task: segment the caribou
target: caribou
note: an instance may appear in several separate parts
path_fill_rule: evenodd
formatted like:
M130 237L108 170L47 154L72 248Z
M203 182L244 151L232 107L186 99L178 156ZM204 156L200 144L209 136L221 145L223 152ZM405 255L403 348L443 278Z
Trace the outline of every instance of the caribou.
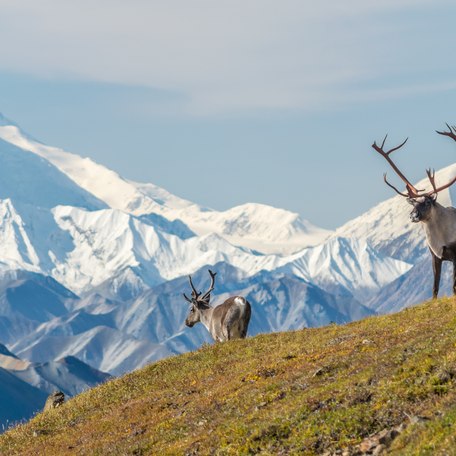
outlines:
M397 146L385 151L384 147L387 138L387 134L380 146L375 142L371 145L377 152L383 156L395 172L405 184L406 192L401 192L388 181L385 172L384 177L385 183L400 195L406 198L413 207L410 217L411 221L415 223L421 222L424 229L427 242L432 258L434 279L433 288L433 299L438 296L442 265L442 261L451 261L453 265L453 292L456 296L456 208L443 206L437 202L437 195L443 190L448 188L456 182L456 177L438 187L435 181L435 170L427 169L426 173L432 188L428 191L417 189L404 175L390 157L392 153L404 146L408 138ZM437 133L451 138L456 142L456 126L447 125L449 131L436 131Z
M183 292L184 299L191 304L191 309L184 323L189 327L193 327L196 323L200 322L204 325L211 335L215 342L219 342L246 337L251 314L251 308L250 304L244 297L238 296L234 296L229 298L223 303L215 307L210 306L211 293L214 289L216 273L208 270L211 280L209 288L204 294L197 291L193 284L191 276L189 276L189 280L192 291L191 299Z

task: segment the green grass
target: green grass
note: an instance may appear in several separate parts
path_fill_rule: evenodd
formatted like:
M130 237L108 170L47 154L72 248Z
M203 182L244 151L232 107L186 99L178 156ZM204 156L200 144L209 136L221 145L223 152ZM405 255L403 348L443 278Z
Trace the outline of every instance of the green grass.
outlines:
M0 454L49 455L79 454L94 455L117 454L145 454L178 455L183 454L245 455L316 454L356 445L369 435L408 421L408 416L421 415L430 419L410 427L393 442L390 452L394 454L456 454L456 301L451 297L408 309L394 315L370 318L343 326L332 325L322 328L266 335L203 347L198 351L163 360L79 395L60 408L39 415L29 422L0 436Z

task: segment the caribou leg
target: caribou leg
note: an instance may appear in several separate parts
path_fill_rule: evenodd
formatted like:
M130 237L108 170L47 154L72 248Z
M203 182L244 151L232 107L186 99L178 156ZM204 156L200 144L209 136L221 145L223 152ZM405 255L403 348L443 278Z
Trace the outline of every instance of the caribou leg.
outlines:
M453 263L453 294L456 295L456 260L454 260Z
M431 251L433 262L434 283L433 288L433 299L436 299L438 295L440 280L441 275L442 259L438 257Z

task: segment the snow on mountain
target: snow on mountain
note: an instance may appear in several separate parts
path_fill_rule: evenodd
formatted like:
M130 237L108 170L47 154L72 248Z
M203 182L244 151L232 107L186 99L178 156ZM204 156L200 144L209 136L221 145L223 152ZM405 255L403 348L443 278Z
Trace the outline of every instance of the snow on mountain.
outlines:
M16 125L2 125L0 129L0 138L22 150L30 155L37 155L51 164L80 187L104 202L110 207L134 213L143 213L154 212L157 205L152 199L147 198L132 185L123 179L116 173L96 163L89 158L84 158L55 147L50 147L36 141L21 131Z
M326 242L316 247L305 249L300 253L294 255L292 260L279 270L284 271L294 276L300 277L326 290L334 292L338 288L343 287L359 300L363 300L377 292L384 286L406 273L412 266L405 262L388 257L373 249L365 239L333 237Z
M25 359L38 363L74 356L98 369L117 374L139 367L152 360L197 347L203 341L209 341L209 336L203 329L189 332L183 325L187 308L180 295L188 288L186 274L201 270L194 278L207 281L207 266L218 264L223 269L218 278L225 283L216 293L240 293L250 297L257 308L252 331L286 330L305 324L316 325L331 321L343 322L369 314L353 296L376 293L381 285L398 277L409 267L406 263L379 255L364 241L332 239L320 246L306 249L292 256L263 255L232 245L216 234L181 239L125 212L111 209L89 210L59 205L52 210L56 226L71 239L64 252L59 252L60 243L50 253L56 265L50 272L58 282L31 272L18 272L3 283L4 306L0 308L4 337L10 349ZM87 295L81 304L78 298L57 282ZM280 307L281 319L274 315L274 306ZM118 302L121 292L124 302ZM95 293L93 302L89 293Z
M115 276L124 286L130 282L138 291L190 273L206 265L226 262L244 271L246 275L251 276L264 269L270 271L288 265L288 271L305 279L322 285L341 284L355 294L376 292L381 286L394 280L410 268L408 264L377 253L364 241L334 238L316 247L303 249L300 253L291 256L263 255L232 245L219 235L213 234L185 239L166 233L126 213L110 209L91 211L76 208L60 206L54 209L55 220L61 229L69 232L75 248L50 272L54 278L77 293L86 293Z
M0 200L0 264L1 270L5 271L17 269L39 270L39 258L25 231L24 223L12 204L10 199Z
M19 203L50 209L59 204L63 204L90 209L99 209L107 206L85 189L79 186L69 177L61 171L49 161L42 158L4 140L0 134L0 161L2 165L0 169L0 199L10 198L14 205ZM0 130L8 127L0 127Z
M304 249L299 253L291 256L261 255L247 249L234 246L216 233L182 239L127 213L114 209L89 210L66 206L58 206L51 211L54 218L55 230L48 239L52 239L47 254L47 260L36 260L32 264L26 261L31 255L19 255L18 237L13 235L5 239L5 244L15 255L7 266L11 268L38 270L52 277L77 294L86 293L107 282L113 287L111 297L115 298L119 289L129 289L131 294L123 294L123 299L128 299L150 287L171 279L192 273L204 266L224 261L242 270L247 275L251 276L263 269L271 271L287 265L290 272L306 279L325 285L341 283L354 294L363 290L374 290L386 282L394 280L407 270L407 265L377 254L364 243L359 245L357 241L330 240L318 247ZM29 245L33 254L31 241L24 229L22 245ZM8 228L14 221L9 220L3 225ZM18 216L17 223L25 225ZM13 209L7 204L10 213ZM9 228L13 234L15 229Z
M20 130L17 126L3 118L0 124L0 139L11 147L19 148L26 154L41 157L80 187L111 208L120 210L134 215L157 214L171 221L177 220L185 224L198 235L217 233L233 244L268 253L291 253L304 247L318 244L329 236L330 232L315 226L294 213L259 204L249 204L236 207L227 211L216 211L204 208L174 195L152 184L143 184L125 180L116 173L93 161L54 147L50 147L36 141ZM60 200L54 204L87 207L83 204L75 204ZM59 192L54 192L55 197L59 199Z
M151 199L165 208L174 209L178 210L193 207L195 212L205 211L199 206L192 202L179 197L158 186L151 183L140 183L129 180L128 182L143 195Z
M56 222L61 229L68 232L75 246L65 257L62 262L55 260L55 268L49 272L60 282L77 293L84 293L128 269L131 280L139 279L149 287L164 281L192 272L207 264L213 264L224 260L247 271L252 274L265 267L271 267L283 260L277 256L258 255L248 250L233 246L221 237L215 234L185 239L166 233L136 217L121 211L109 209L94 211L87 211L79 208L58 206L53 211Z
M204 235L210 233L217 233L226 239L232 244L242 246L265 253L289 254L302 249L302 248L319 244L329 237L331 231L320 228L301 218L298 214L266 205L249 203L238 206L222 212L212 211L195 211L194 205L167 215L169 219L177 218L182 219L197 235Z

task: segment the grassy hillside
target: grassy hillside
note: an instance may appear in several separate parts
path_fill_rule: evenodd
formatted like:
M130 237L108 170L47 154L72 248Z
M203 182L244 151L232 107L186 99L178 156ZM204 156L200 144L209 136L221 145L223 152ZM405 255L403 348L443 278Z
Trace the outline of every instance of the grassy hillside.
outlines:
M317 454L355 447L370 435L402 425L400 435L387 445L390 454L456 454L456 301L451 297L402 311L394 315L371 318L343 326L332 325L324 328L258 336L244 340L202 347L199 351L164 360L89 391L69 401L62 407L39 415L30 422L0 437L0 454L49 455L80 454L134 454L185 455L208 454L227 455L250 454L278 455L295 454Z

